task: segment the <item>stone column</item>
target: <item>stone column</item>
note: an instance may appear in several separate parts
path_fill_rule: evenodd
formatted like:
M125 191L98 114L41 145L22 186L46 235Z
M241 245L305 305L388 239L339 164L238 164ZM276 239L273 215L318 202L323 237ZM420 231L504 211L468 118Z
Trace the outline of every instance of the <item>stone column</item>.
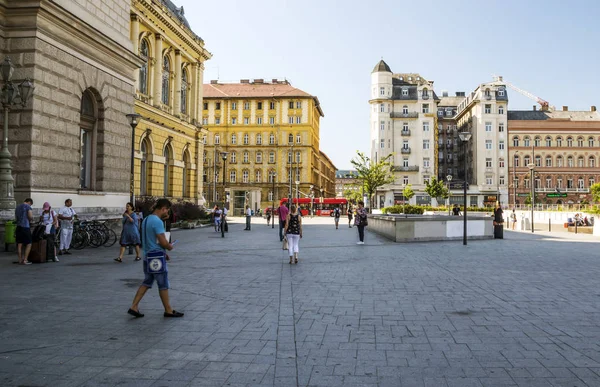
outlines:
M157 61L153 54L149 51L148 70L148 75L147 73L148 81L148 90L149 104L154 104L154 91L155 85L154 78L154 71ZM155 43L154 36L150 33L147 37L151 45L148 50L151 50L151 47L155 47Z
M189 80L191 88L189 98L189 110L188 114L190 118L190 122L194 122L195 119L197 124L201 123L198 119L197 115L198 109L198 89L202 86L198 82L198 67L196 63L191 63L189 74L190 72L191 79Z
M154 100L153 102L154 106L160 106L162 99L162 72L163 56L162 58L163 45L162 36L159 34L155 34L155 53L154 76L154 88L153 92Z
M174 100L173 113L176 117L181 115L181 94L182 84L181 80L182 76L182 67L181 50L175 50L175 63L173 71L175 79L174 80Z
M132 42L132 49L135 55L139 55L139 17L135 14L130 14L131 21L131 25L130 38ZM139 90L139 70L134 70L135 90Z
M196 104L196 120L201 123L202 121L202 115L203 93L203 78L204 64L200 62L197 62L196 66L197 80L196 85L197 83Z
M195 157L196 169L191 173L195 173L196 185L196 189L194 195L195 202L198 204L202 194L203 188L203 183L202 181L204 164L203 159L203 147L202 138L203 134L202 131L196 132L195 145Z

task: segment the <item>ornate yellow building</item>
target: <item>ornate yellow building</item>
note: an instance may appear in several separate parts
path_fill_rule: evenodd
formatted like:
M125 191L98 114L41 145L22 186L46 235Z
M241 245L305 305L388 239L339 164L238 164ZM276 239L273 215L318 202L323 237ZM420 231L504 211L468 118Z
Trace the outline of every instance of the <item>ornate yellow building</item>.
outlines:
M335 197L335 166L319 148L320 130L320 118L324 116L318 98L292 86L289 82L273 79L270 83L259 79L243 80L239 83L222 83L214 81L204 85L204 98L202 106L202 125L209 130L204 140L205 150L203 155L204 167L204 195L209 203L222 201L225 192L230 195L230 201L235 215L239 215L246 204L255 210L268 207L291 194L294 197ZM224 172L221 152L228 152ZM223 185L223 173L226 181Z
M212 57L204 47L204 41L192 31L184 15L183 7L178 8L169 0L133 0L131 10L131 39L134 51L145 62L136 74L135 112L142 116L135 135L135 186L134 191L136 196L161 196L192 201L202 203L202 163L199 159L203 153L202 135L206 133L200 124L204 62Z

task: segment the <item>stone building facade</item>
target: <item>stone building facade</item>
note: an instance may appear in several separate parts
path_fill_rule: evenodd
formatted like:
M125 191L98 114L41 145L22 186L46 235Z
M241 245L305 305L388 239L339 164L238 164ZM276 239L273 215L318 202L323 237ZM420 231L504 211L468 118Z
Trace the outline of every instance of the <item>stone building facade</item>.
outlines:
M511 161L509 176L511 180L508 205L523 205L531 192L531 173L529 166L533 163L536 203L550 205L591 203L590 187L595 183L600 182L600 115L593 105L589 111L571 111L565 106L562 111L508 111L509 157Z
M451 186L453 180L456 187L458 182L464 181L464 167L462 162L462 156L460 150L460 140L458 134L456 116L459 104L464 100L465 96L464 92L456 92L456 96L449 96L446 91L442 91L442 95L439 102L437 111L438 125L438 164L437 176L439 181L444 181Z
M124 1L108 0L0 0L0 49L3 56L8 56L15 65L14 82L30 77L35 87L31 101L25 108L12 110L9 117L9 149L12 155L15 184L15 197L17 202L31 196L37 206L48 200L54 208L62 206L66 198L72 198L74 206L91 211L121 208L128 197L129 177L130 129L125 114L133 112L134 72L141 64L134 52L129 36L130 4Z
M322 189L325 197L335 197L335 167L331 161L320 149L320 119L323 114L318 98L291 85L288 81L274 79L269 82L262 79L246 79L236 83L224 83L214 80L204 86L204 97L202 115L202 124L209 132L205 139L204 168L205 195L210 203L223 201L224 191L229 194L235 215L239 213L244 206L248 205L254 210L268 207L289 195L307 197L312 193L317 197ZM220 152L228 152L225 167L225 184L223 184L223 163Z
M206 132L201 126L202 89L204 64L212 55L204 48L204 41L192 31L182 8L178 8L169 0L133 0L131 11L131 42L134 52L143 60L140 68L135 74L135 112L142 116L136 129L134 146L135 164L134 172L135 180L135 196L157 196L189 201L200 204L204 202L202 177L203 165L200 158L204 151L203 137Z

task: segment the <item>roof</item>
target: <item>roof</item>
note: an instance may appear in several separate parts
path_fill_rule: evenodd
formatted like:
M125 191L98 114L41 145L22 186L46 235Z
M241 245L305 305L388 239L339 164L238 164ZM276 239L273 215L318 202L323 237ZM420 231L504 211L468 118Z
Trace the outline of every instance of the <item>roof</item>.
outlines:
M430 83L432 88L433 82L428 80L421 76L417 73L394 73L393 76L392 81L394 85L430 85Z
M558 120L581 121L600 121L600 113L597 112L587 111L534 111L530 110L524 111L508 110L508 120L551 120L555 119Z
M345 175L352 175L357 177L358 175L356 171L357 170L336 170L336 178L350 178Z
M320 156L325 158L329 163L334 170L338 170L337 169L330 158L321 150L319 150Z
M449 106L456 107L467 97L463 96L450 96L446 97L441 97L439 103L438 102L438 107L444 107Z
M182 23L183 23L186 28L195 36L201 40L201 38L193 32L189 23L183 14L185 14L183 6L178 8L171 0L160 0L167 8L174 17Z
M386 62L382 59L377 63L372 72L372 73L379 72L392 72L391 69Z
M247 98L251 99L256 98L298 98L300 97L311 98L315 100L315 104L321 115L324 116L320 103L317 97L312 95L292 86L288 81L277 81L277 83L258 82L246 83L213 83L213 81L209 84L203 84L203 98Z

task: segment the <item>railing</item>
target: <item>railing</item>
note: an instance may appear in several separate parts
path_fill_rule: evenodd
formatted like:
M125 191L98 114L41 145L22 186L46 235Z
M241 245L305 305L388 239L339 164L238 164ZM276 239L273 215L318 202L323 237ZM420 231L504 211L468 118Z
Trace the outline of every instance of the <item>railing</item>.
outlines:
M535 188L535 192L540 192L547 193L545 192L554 193L589 193L591 189L587 188Z
M419 114L418 112L411 112L407 113L399 112L391 112L390 115L391 118L418 118Z
M577 212L600 211L600 205L572 204L537 204L537 202L534 206L534 210L539 211L554 211ZM513 206L512 204L507 204L502 207L512 209L514 206L516 210L531 210L531 204L517 204Z
M393 169L394 171L399 172L413 172L411 171L418 172L419 170L419 166L395 166Z
M427 94L422 94L422 98L423 100L427 100L429 99L429 95Z
M402 148L401 151L402 154L409 154L411 153L411 149L409 148Z
M401 132L401 136L410 136L411 134L410 130L402 130Z

